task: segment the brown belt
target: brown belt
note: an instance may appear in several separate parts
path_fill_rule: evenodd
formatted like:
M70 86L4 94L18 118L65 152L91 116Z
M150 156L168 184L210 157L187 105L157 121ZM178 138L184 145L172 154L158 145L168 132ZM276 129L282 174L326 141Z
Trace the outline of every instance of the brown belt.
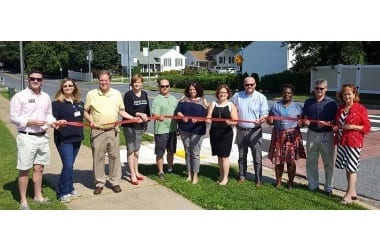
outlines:
M115 129L115 127L110 127L112 128L94 128L92 129L103 131L110 131Z

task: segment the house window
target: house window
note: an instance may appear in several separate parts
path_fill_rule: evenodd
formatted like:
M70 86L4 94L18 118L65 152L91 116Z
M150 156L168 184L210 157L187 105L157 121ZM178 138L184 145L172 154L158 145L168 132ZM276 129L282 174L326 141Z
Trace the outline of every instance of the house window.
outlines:
M219 64L224 64L225 62L225 57L220 56L219 59Z
M171 65L171 58L164 58L164 65L165 67L168 66L170 67Z
M230 56L229 57L229 64L234 64L234 57Z
M183 66L183 62L181 58L176 58L175 61L175 65L176 67L181 66Z

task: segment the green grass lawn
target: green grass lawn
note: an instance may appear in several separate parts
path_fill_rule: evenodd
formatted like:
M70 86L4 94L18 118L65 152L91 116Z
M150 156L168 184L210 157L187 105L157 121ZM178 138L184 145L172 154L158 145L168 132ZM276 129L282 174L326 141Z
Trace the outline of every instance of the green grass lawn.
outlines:
M221 186L217 185L216 181L218 174L218 168L214 165L201 165L199 184L194 185L185 181L186 173L185 165L176 164L174 170L174 174L166 174L165 180L158 179L157 174L156 165L140 165L140 170L143 174L178 193L205 209L220 210L315 210L365 209L357 204L344 206L339 203L342 197L334 196L330 197L321 192L310 192L305 185L298 184L290 193L286 188L281 188L277 189L269 182L259 189L255 187L252 181L247 181L240 185L237 184L236 178L238 174L236 166L231 169L230 178L230 183L226 186ZM17 178L18 172L15 165L17 156L16 143L13 137L9 132L2 121L0 121L0 132L3 138L0 142L1 171L0 178L0 209L18 209L19 203L19 197L17 185ZM53 186L43 181L43 194L51 199L52 203L48 205L37 205L32 202L33 195L32 182L30 179L28 190L29 203L32 209L67 209L64 205L57 200Z
M356 204L346 206L340 204L341 197L337 196L328 196L322 192L313 192L309 191L306 185L297 184L290 192L286 187L276 189L270 182L265 183L262 187L256 188L253 181L247 181L239 185L237 183L238 170L236 166L231 169L229 183L225 186L219 186L216 182L219 172L217 166L211 165L201 165L200 172L199 183L195 185L185 181L187 175L186 170L184 165L175 164L173 174L166 174L164 180L158 179L156 165L140 165L139 169L143 174L176 192L205 209L218 210L351 210L366 209Z
M0 119L0 132L1 136L0 145L1 150L0 155L1 162L0 163L0 210L10 210L19 208L19 197L17 180L18 176L18 171L16 168L17 153L16 142L14 138L4 124ZM32 201L34 196L31 176L32 170L30 174L28 186L28 202L31 209L46 210L46 209L53 210L67 209L66 206L56 199L56 194L53 186L43 180L43 194L51 200L51 203L47 205L42 205L36 204Z

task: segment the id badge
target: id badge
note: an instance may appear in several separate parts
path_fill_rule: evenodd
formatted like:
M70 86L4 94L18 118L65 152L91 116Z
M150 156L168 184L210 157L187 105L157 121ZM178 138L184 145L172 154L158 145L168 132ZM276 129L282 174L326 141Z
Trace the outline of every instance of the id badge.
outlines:
M74 111L74 117L79 117L81 115L80 111L76 111L75 113Z

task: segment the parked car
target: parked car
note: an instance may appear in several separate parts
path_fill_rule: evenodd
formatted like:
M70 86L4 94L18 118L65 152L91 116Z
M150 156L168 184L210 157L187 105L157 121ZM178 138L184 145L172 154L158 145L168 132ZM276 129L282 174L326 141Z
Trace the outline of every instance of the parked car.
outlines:
M234 68L232 67L215 66L211 68L210 67L208 71L211 73L217 73L221 74L234 73L236 72Z
M229 68L226 68L227 73L233 74L237 72L236 71L235 68L231 67L227 67Z

